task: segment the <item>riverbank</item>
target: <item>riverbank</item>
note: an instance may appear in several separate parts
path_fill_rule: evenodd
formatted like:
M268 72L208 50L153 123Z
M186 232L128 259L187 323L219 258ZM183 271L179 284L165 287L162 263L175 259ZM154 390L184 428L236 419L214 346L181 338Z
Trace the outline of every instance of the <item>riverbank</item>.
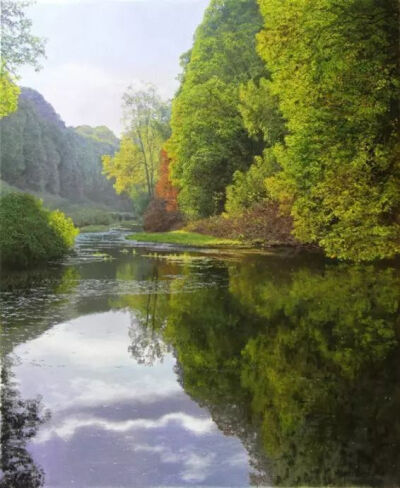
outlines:
M117 221L113 223L107 224L95 224L79 227L80 232L83 233L107 232L111 230L121 230L134 231L138 230L139 232L142 228L142 225L135 220L127 220L125 221Z
M227 247L232 248L249 248L253 246L243 241L231 239L223 238L181 230L175 231L153 233L141 232L127 236L127 239L134 241L141 242L175 244L182 246L194 247L211 248Z

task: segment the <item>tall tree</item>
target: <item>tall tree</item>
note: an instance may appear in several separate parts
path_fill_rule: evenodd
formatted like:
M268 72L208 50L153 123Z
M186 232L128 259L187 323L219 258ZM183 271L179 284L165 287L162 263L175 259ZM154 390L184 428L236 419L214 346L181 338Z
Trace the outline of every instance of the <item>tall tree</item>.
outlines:
M177 199L178 193L177 189L172 185L170 178L169 170L171 161L165 149L162 149L160 156L159 178L155 188L155 197L165 201L166 211L178 211L178 206Z
M234 171L238 169L247 169L256 154L261 151L260 145L248 136L243 123L238 106L240 85L250 79L259 77L266 71L255 49L255 35L263 25L256 0L212 0L205 14L203 22L197 29L192 50L182 56L181 63L184 71L181 77L181 86L173 103L171 123L172 135L167 147L171 160L173 182L180 188L179 198L180 208L192 219L217 213L223 210L226 185L231 182Z
M162 100L153 86L149 85L146 89L137 91L129 88L123 97L123 106L125 129L119 152L113 157L107 155L103 157L103 166L106 176L115 180L115 187L118 193L124 192L133 196L132 192L136 192L141 186L147 195L148 199L152 198L159 168L161 146L169 134L169 105Z
M400 251L399 211L400 207L399 68L399 4L397 0L259 0L266 27L258 36L258 49L272 74L271 92L279 98L279 107L287 123L288 134L283 144L276 144L274 154L282 171L268 180L268 188L281 202L290 207L294 219L296 236L304 242L315 242L321 245L329 256L361 260L389 257Z

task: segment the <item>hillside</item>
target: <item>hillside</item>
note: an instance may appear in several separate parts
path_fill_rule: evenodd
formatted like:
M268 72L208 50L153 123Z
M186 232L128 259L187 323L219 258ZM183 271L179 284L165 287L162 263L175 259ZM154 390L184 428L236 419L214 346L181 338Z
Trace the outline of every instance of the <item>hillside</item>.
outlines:
M35 90L22 87L18 111L1 120L0 125L1 149L0 153L1 177L6 183L25 191L56 196L68 201L97 204L121 210L130 210L130 202L116 194L111 183L102 174L101 155L114 153L118 147L119 142L115 135L106 127L93 128L86 126L75 128L67 127L51 105Z

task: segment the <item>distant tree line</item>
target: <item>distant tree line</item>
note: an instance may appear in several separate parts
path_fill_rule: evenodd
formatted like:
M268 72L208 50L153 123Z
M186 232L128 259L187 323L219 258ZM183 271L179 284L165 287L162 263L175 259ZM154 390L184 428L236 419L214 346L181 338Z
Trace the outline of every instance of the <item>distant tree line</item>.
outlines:
M9 184L26 191L43 192L60 196L76 202L90 201L118 207L124 204L123 198L117 196L110 182L108 182L102 173L101 156L106 153L113 154L118 147L119 141L107 127L92 128L88 126L73 128L67 128L50 104L48 104L40 94L32 89L22 88L17 111L2 119L0 123L1 151L0 155L1 169L1 178Z

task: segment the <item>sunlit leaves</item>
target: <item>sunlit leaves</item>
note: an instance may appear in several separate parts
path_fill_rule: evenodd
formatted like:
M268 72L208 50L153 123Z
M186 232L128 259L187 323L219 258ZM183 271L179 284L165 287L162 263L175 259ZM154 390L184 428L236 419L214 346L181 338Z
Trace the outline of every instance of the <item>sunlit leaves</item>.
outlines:
M357 260L367 260L391 256L399 251L400 228L396 220L400 199L399 186L400 180L398 123L399 75L396 56L398 49L398 3L393 1L355 0L347 1L320 0L316 1L300 0L293 1L261 0L260 5L266 25L258 37L258 49L272 74L271 93L279 98L279 107L286 121L289 132L284 141L274 152L283 172L267 181L267 188L275 198L293 202L292 211L295 221L296 236L303 241L320 243L328 255Z

